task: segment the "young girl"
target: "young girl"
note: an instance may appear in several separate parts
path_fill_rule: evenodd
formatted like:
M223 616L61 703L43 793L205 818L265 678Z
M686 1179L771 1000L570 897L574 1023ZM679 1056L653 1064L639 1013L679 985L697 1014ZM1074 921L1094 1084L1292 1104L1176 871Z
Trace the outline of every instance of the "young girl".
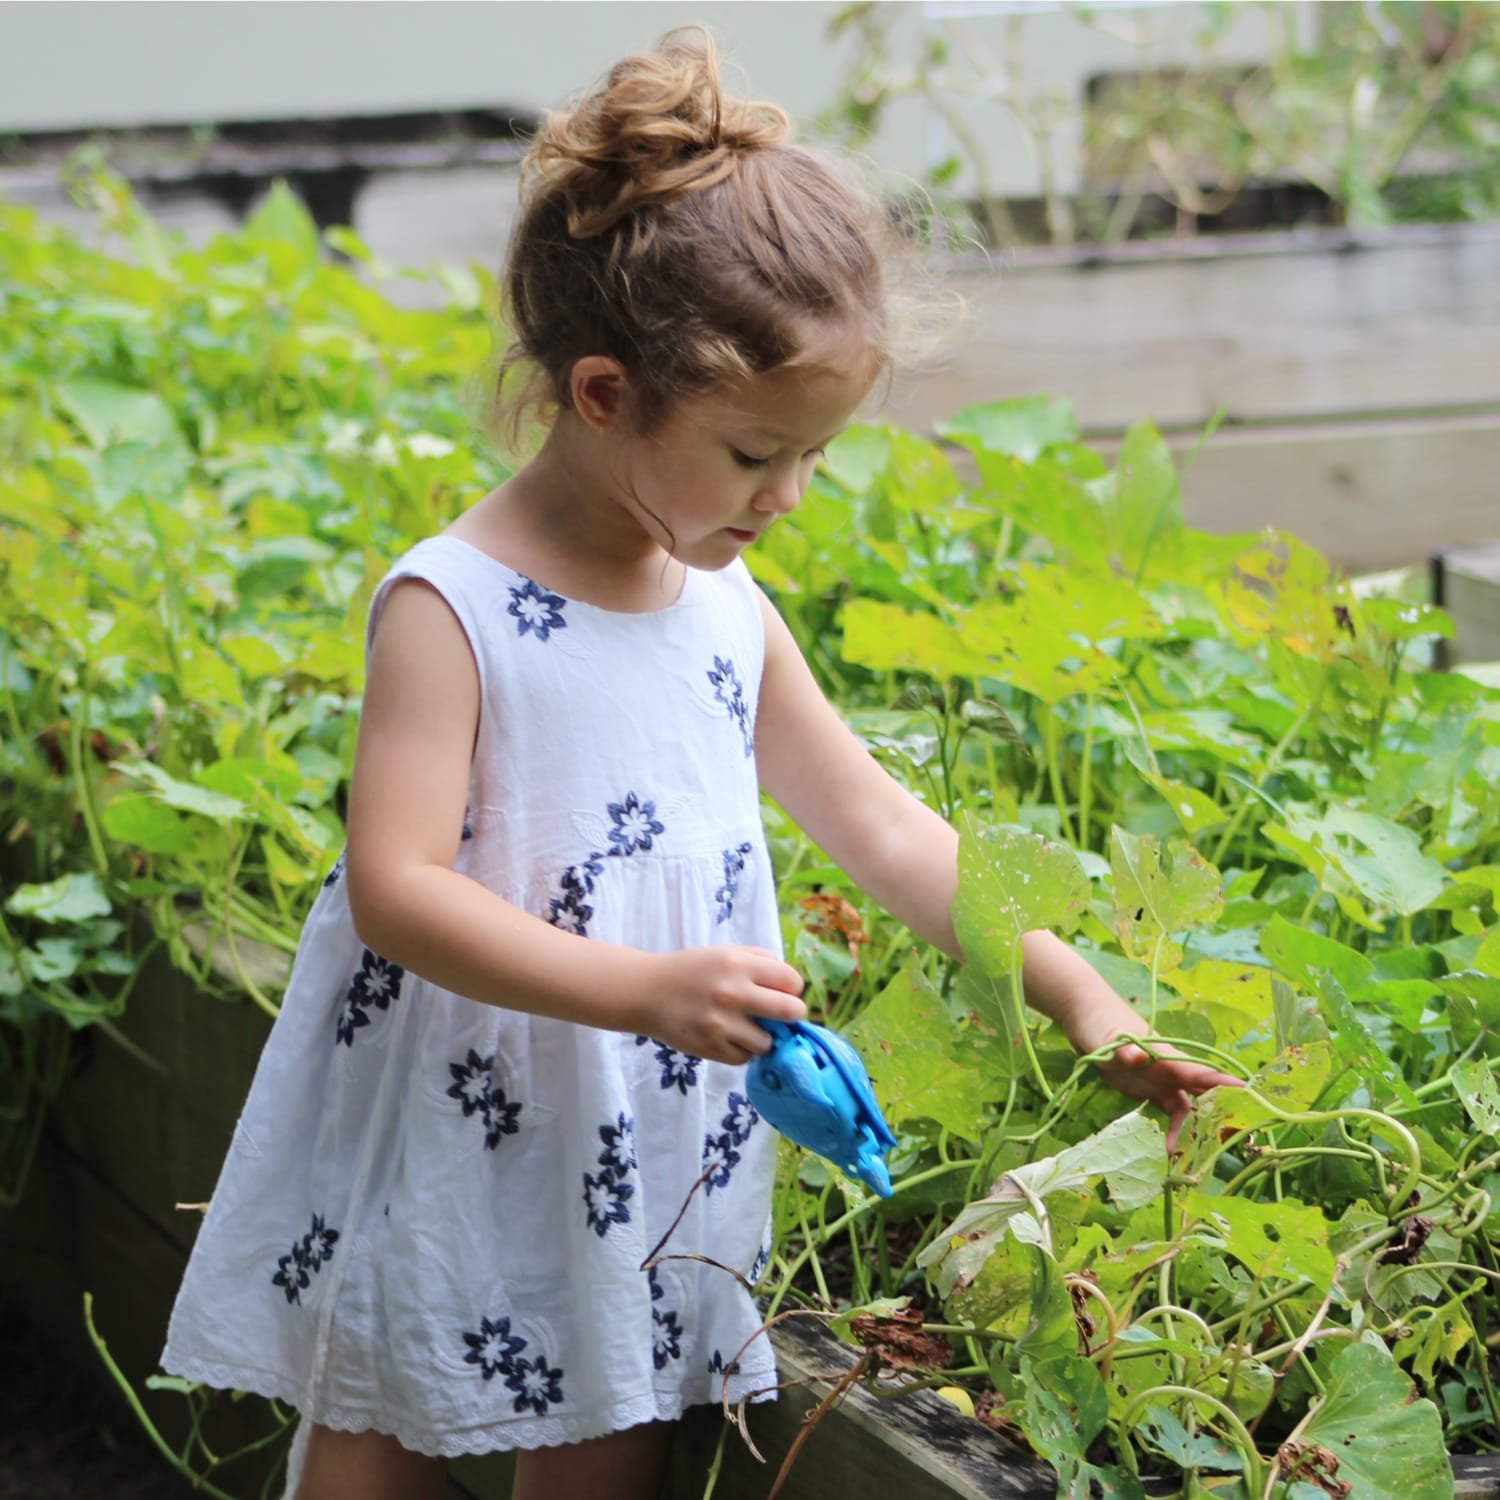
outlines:
M815 464L887 365L891 343L878 208L819 155L788 145L781 111L721 95L711 43L693 31L622 63L573 112L552 116L536 141L505 282L514 343L501 378L507 402L544 406L551 426L534 460L394 566L371 603L368 681L350 804L348 851L321 890L173 1314L163 1365L191 1379L276 1396L304 1414L287 1493L303 1500L417 1500L441 1494L447 1456L517 1448L517 1497L643 1500L658 1493L672 1423L686 1407L775 1385L769 1348L754 1304L725 1271L689 1258L640 1269L705 1173L671 1244L756 1278L765 1261L775 1138L744 1097L743 1064L770 1044L756 1018L800 1018L802 978L780 958L775 886L757 813L761 786L865 888L923 938L957 954L949 910L956 888L955 833L881 771L834 713L741 557L767 527L797 507ZM1071 949L1042 933L1026 938L1027 996L1086 1051L1140 1024ZM1191 1095L1225 1080L1208 1070L1122 1046L1104 1072L1181 1121Z

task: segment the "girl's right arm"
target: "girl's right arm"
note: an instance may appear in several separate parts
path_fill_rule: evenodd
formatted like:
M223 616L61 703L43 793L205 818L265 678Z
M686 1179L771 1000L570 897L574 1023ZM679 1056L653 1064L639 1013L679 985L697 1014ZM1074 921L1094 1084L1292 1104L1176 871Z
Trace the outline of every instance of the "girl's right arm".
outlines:
M346 878L355 927L362 941L379 954L441 987L475 1000L611 1030L649 1035L694 1055L734 1064L768 1049L771 1037L753 1018L798 1019L804 1014L799 974L766 949L722 945L656 955L567 933L512 905L455 869L481 707L478 671L461 625L437 592L413 579L392 587L373 640L350 799Z

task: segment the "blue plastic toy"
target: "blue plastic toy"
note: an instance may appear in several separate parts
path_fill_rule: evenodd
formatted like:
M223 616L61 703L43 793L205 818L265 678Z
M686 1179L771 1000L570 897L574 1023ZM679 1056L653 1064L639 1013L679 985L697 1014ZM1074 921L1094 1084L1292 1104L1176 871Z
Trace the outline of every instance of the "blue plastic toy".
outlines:
M825 1027L802 1021L789 1023L757 1018L775 1039L769 1052L753 1059L746 1070L749 1101L772 1126L790 1139L836 1164L847 1174L861 1180L881 1197L891 1197L892 1187L884 1155L897 1141L884 1119L874 1095L866 1069L854 1047Z

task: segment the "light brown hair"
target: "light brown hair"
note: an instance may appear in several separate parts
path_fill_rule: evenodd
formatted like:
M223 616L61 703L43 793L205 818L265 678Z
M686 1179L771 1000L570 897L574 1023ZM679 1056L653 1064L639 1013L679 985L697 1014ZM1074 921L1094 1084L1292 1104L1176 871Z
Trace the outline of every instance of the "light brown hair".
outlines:
M886 265L891 234L877 198L829 156L789 144L788 117L774 105L725 96L712 37L696 26L669 33L655 54L626 57L570 109L548 115L523 165L522 214L513 232L502 289L502 309L511 342L500 363L493 412L513 440L528 411L548 417L570 406L569 373L579 357L602 354L618 359L630 376L633 426L651 432L678 399L774 369L817 361L833 346L852 342L868 351L872 374L886 367L891 356Z

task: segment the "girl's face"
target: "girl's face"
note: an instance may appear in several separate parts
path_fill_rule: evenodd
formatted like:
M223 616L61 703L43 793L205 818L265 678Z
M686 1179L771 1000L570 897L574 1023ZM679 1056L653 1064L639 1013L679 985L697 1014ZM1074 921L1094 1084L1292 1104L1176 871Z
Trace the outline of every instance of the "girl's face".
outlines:
M874 380L869 357L861 348L825 365L769 372L731 388L680 401L650 435L630 438L625 456L628 504L637 519L663 547L689 566L715 571L729 564L776 520L797 508L824 447L848 424Z

